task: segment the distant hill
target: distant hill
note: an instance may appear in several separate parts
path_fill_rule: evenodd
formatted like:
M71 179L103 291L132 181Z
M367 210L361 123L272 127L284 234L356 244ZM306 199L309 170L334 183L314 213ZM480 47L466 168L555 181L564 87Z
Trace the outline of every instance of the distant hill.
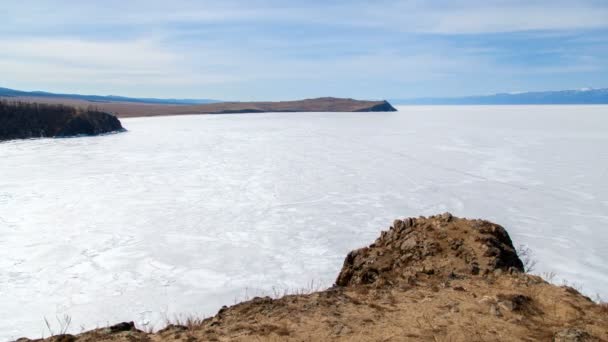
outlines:
M608 104L608 88L590 89L571 90L515 93L501 93L492 95L446 98L425 98L403 99L393 99L391 102L398 105L507 105L511 104L515 105L534 104Z
M96 95L65 94L53 93L41 91L33 91L29 92L0 87L0 97L30 97L56 99L63 99L80 100L92 102L124 102L137 103L160 104L166 104L187 105L213 103L222 102L217 100L207 99L168 99L146 98L135 98L111 95L104 96Z
M127 103L110 103L94 104L98 109L113 113L120 117L133 117L167 115L210 114L251 113L276 112L386 112L397 111L388 101L367 101L350 99L326 97L324 98L309 99L294 101L260 102L231 102L213 103L193 105L171 105ZM87 103L77 103L73 101L69 104L83 107Z
M82 109L89 109L111 113L119 117L133 117L167 115L200 114L258 113L265 112L384 112L397 111L388 101L370 101L341 98L326 97L293 101L257 102L225 102L202 99L196 100L178 99L133 98L118 96L108 96L65 94L57 94L39 91L27 92L5 88L0 88L0 100L16 101L20 102L71 106Z

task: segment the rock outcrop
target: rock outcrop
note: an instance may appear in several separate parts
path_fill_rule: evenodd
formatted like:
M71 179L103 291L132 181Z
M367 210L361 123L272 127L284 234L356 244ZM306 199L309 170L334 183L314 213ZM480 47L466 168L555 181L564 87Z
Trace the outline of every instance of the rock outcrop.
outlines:
M411 283L416 281L421 274L431 275L435 278L457 277L461 275L486 275L493 272L523 272L523 263L518 257L509 235L503 227L484 220L467 220L456 218L448 213L429 219L419 218L396 219L388 231L382 232L381 236L370 246L353 251L347 256L342 269L336 281L337 286L364 285L373 284L380 286L394 285L403 282Z
M397 111L388 101L384 100L377 104L368 107L363 109L357 110L359 112L392 112Z
M125 130L118 118L111 114L94 110L83 110L78 108L60 105L50 105L14 102L12 103L0 101L0 140L21 139L47 137L66 137L84 135L95 135Z
M132 323L124 323L75 335L61 335L48 341L285 341L322 341L329 340L352 341L608 341L608 306L594 302L570 287L550 285L540 277L524 273L523 266L505 229L488 221L460 219L446 213L439 216L399 219L370 246L349 253L333 287L323 291L285 296L280 298L260 297L229 307L223 307L215 316L202 320L195 319L169 325L155 333L139 331Z

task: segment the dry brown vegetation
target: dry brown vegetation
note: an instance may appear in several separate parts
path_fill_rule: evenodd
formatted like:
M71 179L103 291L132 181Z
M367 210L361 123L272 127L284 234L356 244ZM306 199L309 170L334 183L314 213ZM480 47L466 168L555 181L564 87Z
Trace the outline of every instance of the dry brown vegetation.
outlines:
M155 333L141 332L130 322L77 335L64 335L53 337L47 341L321 341L329 340L360 341L608 341L608 315L605 304L598 304L569 286L555 286L536 276L524 273L522 264L505 229L488 221L460 219L445 214L428 218L409 218L397 221L370 246L349 253L333 288L308 294L289 295L276 299L259 297L230 307L224 307L213 317L170 325Z
M124 102L95 102L77 99L65 98L30 97L17 97L12 99L27 102L33 102L55 104L62 104L84 108L93 105L103 111L113 113L119 117L129 117L196 114L252 113L265 112L350 112L373 111L396 111L387 101L365 101L327 97L323 98L294 101L268 102L228 102L191 105L173 105Z

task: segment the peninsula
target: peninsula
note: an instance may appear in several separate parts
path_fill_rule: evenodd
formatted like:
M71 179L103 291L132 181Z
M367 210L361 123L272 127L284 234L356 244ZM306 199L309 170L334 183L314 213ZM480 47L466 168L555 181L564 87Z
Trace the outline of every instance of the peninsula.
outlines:
M386 101L368 101L327 97L322 98L310 99L292 101L264 102L224 102L190 105L160 105L125 103L96 103L101 109L114 113L120 117L154 116L165 115L208 114L262 113L267 112L392 112L397 110L391 104Z
M75 95L52 94L40 92L15 92L1 91L7 88L0 88L0 99L33 103L56 104L67 105L80 108L94 107L101 111L111 113L119 117L134 117L172 115L203 114L259 113L266 112L393 112L397 110L387 101L383 100L374 101L327 97L290 101L238 102L216 102L198 103L188 102L188 100L135 99L113 96L97 96Z

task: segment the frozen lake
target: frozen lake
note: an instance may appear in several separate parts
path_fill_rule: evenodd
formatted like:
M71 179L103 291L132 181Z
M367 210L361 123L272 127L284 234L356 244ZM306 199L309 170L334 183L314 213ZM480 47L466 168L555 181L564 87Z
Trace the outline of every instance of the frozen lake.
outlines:
M450 211L454 215L492 220L507 227L515 244L526 244L535 252L536 272L550 272L582 286L585 293L608 297L608 106L494 106L444 107L401 107L397 113L297 113L139 118L122 120L129 133L86 138L15 141L0 144L0 339L48 336L44 318L57 327L56 316L71 315L71 332L132 319L142 326L162 327L165 318L181 314L213 315L222 305L253 295L308 287L311 281L326 287L332 284L348 251L371 243L396 217L426 215Z

